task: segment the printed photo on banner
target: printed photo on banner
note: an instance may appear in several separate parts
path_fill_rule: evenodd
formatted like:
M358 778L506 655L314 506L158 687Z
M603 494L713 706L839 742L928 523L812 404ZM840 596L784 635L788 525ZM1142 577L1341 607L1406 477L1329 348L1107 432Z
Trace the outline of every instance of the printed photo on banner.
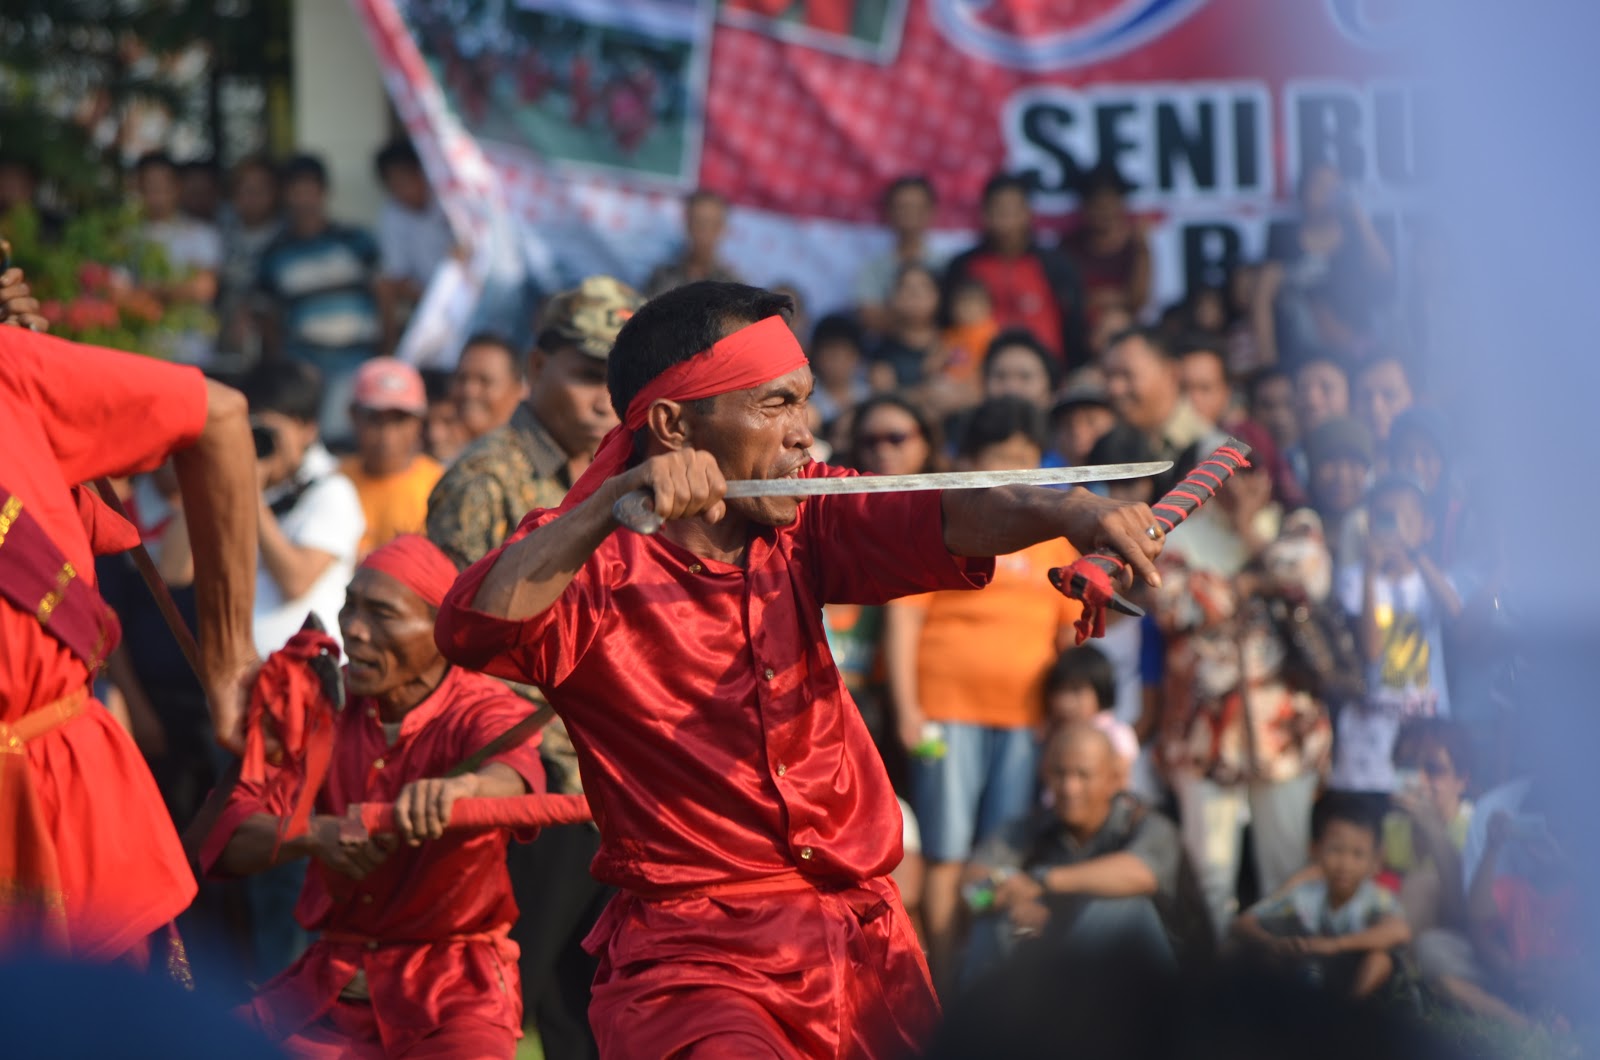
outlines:
M503 3L475 4L454 0L402 0L397 5L449 101L473 135L483 141L510 146L557 166L594 167L685 185L692 184L698 171L714 0L507 0Z
M749 29L796 44L882 63L892 62L897 56L904 27L908 0L721 0L718 17L725 24Z

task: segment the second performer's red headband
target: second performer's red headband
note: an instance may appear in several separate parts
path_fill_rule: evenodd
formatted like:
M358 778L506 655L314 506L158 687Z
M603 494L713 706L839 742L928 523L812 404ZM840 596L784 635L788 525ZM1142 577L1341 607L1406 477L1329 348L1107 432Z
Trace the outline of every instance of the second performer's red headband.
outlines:
M702 352L667 369L632 399L620 425L605 437L591 465L569 491L561 507L566 510L592 495L605 480L626 470L633 451L633 434L645 425L650 407L660 400L688 402L763 385L807 365L807 357L782 316L772 316L733 332Z

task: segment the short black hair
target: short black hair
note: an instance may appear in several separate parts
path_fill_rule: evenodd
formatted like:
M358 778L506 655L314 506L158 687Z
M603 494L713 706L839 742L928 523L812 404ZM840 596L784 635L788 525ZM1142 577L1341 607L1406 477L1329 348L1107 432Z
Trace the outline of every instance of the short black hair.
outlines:
M246 172L253 169L265 173L276 185L280 179L279 167L273 159L264 153L255 153L243 157L234 164L230 172L230 179L234 184Z
M937 203L937 194L933 185L926 175L919 173L903 175L896 178L884 189L881 205L886 212L889 202L900 192L906 190L921 190L932 202Z
M208 157L193 159L179 164L178 168L181 174L196 173L203 173L221 180L222 170L220 165L214 157Z
M486 346L500 348L505 354L512 367L512 376L520 381L524 376L524 358L518 354L511 342L500 333L491 331L480 331L471 335L461 347L463 353L469 348L477 346Z
M1225 351L1226 343L1221 337L1202 332L1190 332L1179 337L1173 344L1177 359L1181 360L1193 355L1210 355L1222 364L1224 375L1228 377L1228 363Z
M813 328L809 350L813 352L827 344L834 343L846 343L861 351L864 347L864 335L862 327L852 316L841 313L834 313L821 318Z
M1348 384L1351 380L1352 374L1349 364L1344 359L1328 353L1320 352L1301 357L1293 369L1293 374L1296 379L1308 368L1314 365L1324 365L1334 368L1344 376Z
M726 210L728 206L726 198L718 192L704 188L697 188L685 197L684 204L686 210L701 202L708 202L716 204Z
M672 289L645 303L620 329L607 362L607 381L614 408L623 416L636 395L666 370L702 352L733 331L775 315L788 319L795 309L792 298L769 290L732 282L700 281Z
M415 148L408 139L398 138L387 143L378 150L374 157L374 169L377 177L381 183L390 171L401 166L421 167L421 160Z
M1159 355L1169 360L1176 360L1178 356L1177 348L1171 337L1158 327L1135 326L1117 333L1108 341L1107 350L1126 341L1138 339L1147 344Z
M1439 748L1446 753L1457 776L1470 779L1474 774L1474 753L1471 733L1460 723L1446 718L1431 717L1410 720L1403 728L1396 743L1395 764L1402 767L1418 765L1426 751Z
M1252 410L1259 404L1259 392L1270 383L1281 381L1292 387L1293 381L1290 375L1280 368L1274 366L1260 369L1248 377L1245 386L1248 402Z
M1109 658L1099 649L1090 644L1062 651L1047 675L1045 690L1047 694L1063 690L1085 687L1092 688L1101 712L1113 710L1116 700L1116 686L1115 675Z
M1034 333L1026 328L1016 327L1003 330L992 339L985 351L982 366L982 376L986 378L998 356L1003 350L1014 348L1025 348L1041 361L1049 378L1052 391L1057 387L1059 370L1056 360Z
M324 398L324 385L321 373L312 365L295 360L259 364L245 379L241 388L246 397L251 413L274 412L303 423L315 423L319 420Z
M1346 823L1367 831L1372 837L1375 845L1381 844L1382 825L1379 815L1359 796L1337 791L1330 791L1317 800L1312 811L1312 842L1321 842L1330 824L1336 821Z
M1031 197L1031 189L1027 181L1022 176L1010 172L1002 171L993 175L986 181L982 191L981 203L987 206L995 197L1008 192L1016 192L1027 198Z
M1046 427L1045 413L1030 401L1014 396L1004 396L986 400L975 409L966 424L960 440L959 454L970 459L988 447L1002 443L1020 434L1043 450Z
M862 463L859 445L860 435L859 427L871 413L880 408L893 408L904 412L914 420L922 437L927 441L929 449L929 470L936 469L943 449L943 433L938 422L922 407L908 398L896 393L881 393L867 399L856 408L851 416L850 447L847 465L861 471Z
M165 151L153 150L141 155L134 164L134 174L139 177L154 169L163 168L170 170L175 176L180 169L174 159Z
M1099 439L1091 448L1085 459L1086 465L1093 465L1149 462L1155 459L1154 449L1148 437L1141 431L1127 424L1119 423Z
M1391 364L1399 368L1408 387L1415 396L1420 396L1422 380L1417 366L1412 359L1395 350L1380 350L1371 357L1357 365L1353 371L1347 371L1347 377L1353 383L1377 367Z
M283 166L280 178L282 184L286 185L303 178L313 179L326 191L330 183L326 165L318 155L303 153L292 156Z
M419 368L419 373L423 381L427 400L430 405L449 399L453 372L438 368Z

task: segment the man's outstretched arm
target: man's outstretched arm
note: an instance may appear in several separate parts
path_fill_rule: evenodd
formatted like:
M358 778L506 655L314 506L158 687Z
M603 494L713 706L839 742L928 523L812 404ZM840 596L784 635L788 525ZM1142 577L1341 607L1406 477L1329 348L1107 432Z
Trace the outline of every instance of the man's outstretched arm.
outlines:
M195 578L203 680L219 742L236 749L240 746L240 725L251 679L259 664L253 643L252 620L256 579L257 536L256 511L257 481L246 401L238 392L208 380L206 423L196 443L173 454L194 556Z
M1148 528L1160 528L1149 505L1105 499L1079 487L1068 491L1026 486L1010 486L979 490L951 490L941 495L945 546L952 554L971 557L1008 555L1049 539L1066 538L1081 554L1108 547L1124 558L1136 575L1157 587L1161 582L1154 561L1161 551L1163 536L1149 537Z

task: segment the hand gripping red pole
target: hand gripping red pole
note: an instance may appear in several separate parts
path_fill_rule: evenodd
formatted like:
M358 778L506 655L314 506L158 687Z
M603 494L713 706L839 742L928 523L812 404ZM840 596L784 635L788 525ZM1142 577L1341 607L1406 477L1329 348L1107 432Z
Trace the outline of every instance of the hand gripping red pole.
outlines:
M1105 630L1105 607L1110 606L1128 615L1142 616L1144 611L1115 592L1115 586L1127 564L1114 552L1104 548L1082 557L1068 567L1052 569L1047 573L1053 585L1066 595L1084 603L1083 611L1075 626L1079 645L1091 637L1103 637ZM1250 447L1236 438L1230 437L1152 507L1155 517L1164 532L1170 532L1219 491L1222 485L1238 471L1249 466Z

